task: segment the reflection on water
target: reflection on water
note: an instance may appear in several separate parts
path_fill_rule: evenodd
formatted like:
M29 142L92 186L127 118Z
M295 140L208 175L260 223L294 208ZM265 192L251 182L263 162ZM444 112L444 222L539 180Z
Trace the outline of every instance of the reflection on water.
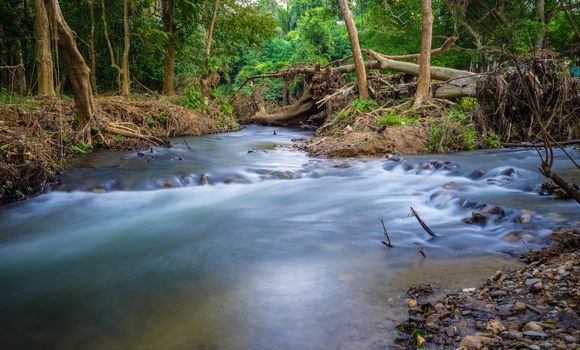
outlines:
M187 139L191 151L179 138L172 149L158 149L141 153L97 153L77 162L53 192L0 211L0 347L12 349L380 349L394 339L393 322L403 316L404 292L411 284L434 281L446 288L468 288L510 262L493 252L520 249L522 236L532 245L541 245L551 226L576 218L578 205L536 196L532 191L541 179L536 170L536 155L529 150L463 153L439 157L441 165L427 157L412 157L401 162L381 160L334 160L312 159L292 148L290 139L306 135L292 130L251 127L242 132ZM503 206L507 215L480 225L467 225L460 220L485 203ZM412 205L440 237L431 240L413 218L406 217ZM383 217L396 247L388 250L377 241L383 238L379 218ZM413 247L416 241L425 245L428 259L422 260Z

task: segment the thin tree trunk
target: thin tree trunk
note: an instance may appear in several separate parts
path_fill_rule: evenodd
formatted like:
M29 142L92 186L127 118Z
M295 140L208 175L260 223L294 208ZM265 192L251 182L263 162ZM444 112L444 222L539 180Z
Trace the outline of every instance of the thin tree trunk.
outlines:
M164 60L165 72L163 84L163 95L174 95L175 56L175 50L174 33L175 29L174 18L174 0L162 0L162 15L164 30L167 35L167 44L165 48L165 55Z
M38 85L38 94L42 96L56 96L54 78L54 67L51 52L51 47L49 23L48 17L44 2L43 0L35 0L35 27L36 49L36 54Z
M128 6L129 8L128 0L124 0L124 39L123 52L121 60L121 66L118 65L109 36L107 20L106 19L106 14L105 1L101 0L102 13L103 29L104 34L108 47L111 60L111 66L117 70L119 79L119 85L122 95L126 96L130 95L129 63L128 61L130 44L128 20Z
M57 0L45 0L45 4L53 16L58 38L58 44L62 52L66 68L73 90L75 105L75 113L80 119L81 127L85 127L86 123L91 119L95 111L93 97L90 82L90 71L77 47L75 39L75 35L66 22L61 12L59 4Z
M347 29L351 44L356 71L357 80L357 84L359 92L359 99L369 99L367 80L364 61L363 60L359 42L357 30L350 10L348 7L346 0L338 0L339 6L343 15Z
M18 53L17 51L18 59L18 65L21 67L16 70L17 78L17 86L18 92L21 96L26 94L27 85L26 87L26 79L25 68L22 43L20 39L17 40Z
M122 58L121 69L121 88L123 96L130 96L130 78L129 61L130 41L129 18L129 0L124 0L124 42Z
M214 3L213 13L212 16L208 32L207 40L207 44L205 54L205 66L206 72L209 72L209 58L210 58L212 42L213 32L217 16L219 4L219 0L215 0Z
M545 48L546 44L547 25L546 21L545 10L545 0L536 0L536 16L539 23L540 28L538 40L536 46L539 50Z
M96 70L96 64L95 41L95 24L94 9L94 5L93 0L88 0L89 12L91 24L90 32L89 37L89 49L91 72L91 77L92 87L94 94L97 94Z
M422 33L420 54L419 61L419 68L420 70L414 104L414 107L421 107L425 101L429 99L430 86L431 80L430 64L431 56L432 33L433 17L431 5L431 0L422 0Z

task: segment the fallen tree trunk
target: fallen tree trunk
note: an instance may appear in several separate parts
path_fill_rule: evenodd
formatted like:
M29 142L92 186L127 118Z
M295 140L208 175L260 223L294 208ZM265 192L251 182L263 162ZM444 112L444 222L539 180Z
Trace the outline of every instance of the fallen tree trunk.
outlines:
M250 124L254 123L264 125L287 126L299 126L308 121L309 118L320 112L312 96L310 89L306 89L301 98L293 104L276 113L268 114L265 110L263 100L260 101L260 97L255 97L255 100L258 101L258 110L255 115L242 121L245 123Z

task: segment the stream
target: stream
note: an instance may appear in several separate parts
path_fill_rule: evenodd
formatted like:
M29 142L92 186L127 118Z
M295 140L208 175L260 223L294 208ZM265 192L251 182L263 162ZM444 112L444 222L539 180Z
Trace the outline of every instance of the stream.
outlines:
M448 290L473 287L499 269L517 265L510 253L545 245L552 228L578 219L578 204L537 195L536 191L543 178L538 172L538 153L529 149L479 151L440 155L361 159L316 159L293 147L293 139L308 137L308 131L250 126L239 132L171 140L173 147L131 152L94 152L74 161L51 192L0 209L0 349L387 349L396 336L393 326L406 317L405 292L411 285L431 281ZM461 220L487 204L501 207L503 213L470 225ZM556 152L556 170L571 177L575 170L561 152ZM429 236L409 213L412 206L438 236ZM382 217L395 248L388 248L380 243L383 238ZM417 243L424 247L426 259L417 253ZM570 155L579 160L580 151L569 148Z

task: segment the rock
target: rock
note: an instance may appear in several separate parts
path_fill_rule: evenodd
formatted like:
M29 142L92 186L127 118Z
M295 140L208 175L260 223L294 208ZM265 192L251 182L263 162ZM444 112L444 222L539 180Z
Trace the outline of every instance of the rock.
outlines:
M459 344L459 347L464 347L468 349L479 349L483 348L486 344L490 343L492 339L490 338L479 335L471 335L463 338Z
M541 348L537 345L531 344L533 345L527 345L526 347L531 350L541 350Z
M529 322L523 326L523 331L536 331L540 332L543 331L543 327L537 323L535 322Z
M469 293L475 292L476 290L476 288L474 287L469 287L471 288L466 288L462 289L462 292Z
M563 338L563 340L567 343L575 343L577 342L577 338L571 335L565 335Z
M539 331L526 331L522 333L524 336L532 338L546 338L548 335L546 333Z
M513 339L518 340L523 338L523 334L522 333L518 331L510 330L507 335L509 339Z
M538 283L533 284L530 290L532 291L530 292L536 293L541 292L539 291L543 290L543 286L542 282L538 282Z
M434 305L434 308L437 313L441 315L444 315L449 313L448 311L443 304L439 303L438 303Z
M494 275L490 278L494 281L498 281L503 274L503 272L501 271L496 271Z
M208 185L209 183L209 179L208 175L204 174L203 173L200 177L199 185Z
M295 179L299 177L294 173L295 172L290 171L276 171L272 173L272 176L276 179L284 179L282 180Z
M429 315L426 319L425 324L428 326L433 326L435 322L437 322L440 318L440 316L439 315L434 313L434 314Z
M105 189L101 188L92 188L90 191L94 193L105 193L106 191Z
M501 321L494 319L490 319L487 323L485 327L486 330L494 334L498 334L506 330L505 326L503 325Z
M345 162L346 163L342 163L335 165L334 164L334 168L350 168L351 166L350 164Z
M551 342L543 341L545 342L541 342L539 345L541 349L549 349L553 348L553 344L549 343Z
M533 279L528 279L525 281L525 285L527 286L531 286L539 282L541 282L541 280L537 278L531 278Z
M508 293L506 291L500 290L495 290L491 291L490 295L492 298L496 298L504 296L507 296Z
M522 312L526 310L526 305L524 303L520 302L516 302L514 306L514 311L518 312Z

